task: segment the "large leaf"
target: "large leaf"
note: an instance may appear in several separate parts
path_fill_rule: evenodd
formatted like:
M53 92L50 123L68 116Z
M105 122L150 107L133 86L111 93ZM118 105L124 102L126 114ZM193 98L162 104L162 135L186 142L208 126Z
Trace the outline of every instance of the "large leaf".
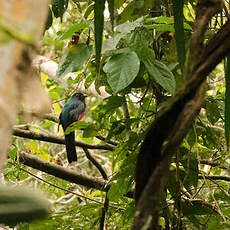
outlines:
M132 22L126 22L115 27L116 34L112 37L109 38L103 42L102 49L102 53L108 53L116 49L116 47L121 39L122 38L126 37L127 35L128 34L142 25L142 18ZM140 43L137 44L140 45Z
M154 61L154 59L149 59L143 61L145 65L147 70L154 80L155 81L160 85L167 91L172 94L174 93L176 86L176 82L174 76L167 66L161 62L157 60Z
M183 14L184 0L179 0L181 1L176 0L172 0L173 5L174 19L175 35L177 50L178 58L182 72L183 72L184 65L185 61L185 42L184 27L183 22L184 16Z
M103 35L104 21L104 14L105 4L105 0L95 0L94 9L94 30L95 42L96 60L97 71L99 71L100 65L101 52Z
M120 33L119 33L114 36L110 38L108 38L104 43L103 41L102 50L102 54L106 53L107 52L115 50L117 45L122 37L124 37L124 34Z
M136 53L134 52L130 52L128 53L124 53L112 56L105 65L103 69L104 71L107 75L107 79L110 86L115 93L117 93L131 84L137 75L139 71L140 66L140 62Z
M150 29L157 29L155 30L165 32L167 31L171 32L175 32L174 18L172 17L161 16L157 17L151 18L146 18L144 21L145 26ZM192 29L192 28L188 23L184 22L183 23L183 29L191 31Z
M59 62L57 73L56 72L57 77L61 77L71 72L75 72L81 69L84 63L90 56L92 52L92 46L88 46L85 44L78 44L77 46L73 46L68 49L66 53L62 56L60 63Z
M128 22L130 21L124 23L117 26L116 27L116 32L120 32L121 33L126 34L130 32L136 28L142 26L143 22L143 19L141 18L138 19L132 22Z
M230 130L230 55L228 55L227 58L227 63L225 71L225 80L226 84L225 99L225 136L226 140L227 148L229 148Z

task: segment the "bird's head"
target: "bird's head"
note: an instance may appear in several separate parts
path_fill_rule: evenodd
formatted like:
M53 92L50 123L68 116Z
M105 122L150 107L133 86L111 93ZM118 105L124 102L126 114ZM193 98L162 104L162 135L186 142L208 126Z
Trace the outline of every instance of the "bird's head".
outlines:
M72 97L75 97L80 100L84 102L86 97L87 97L87 96L81 93L75 93L75 95L74 93Z

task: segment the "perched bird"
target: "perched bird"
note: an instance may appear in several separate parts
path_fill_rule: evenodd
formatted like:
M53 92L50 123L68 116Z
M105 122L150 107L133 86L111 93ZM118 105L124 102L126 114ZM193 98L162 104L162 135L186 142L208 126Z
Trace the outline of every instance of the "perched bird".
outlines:
M86 106L85 101L85 96L81 93L75 93L72 97L64 106L59 117L59 123L60 125L61 123L64 133L67 128L70 125L74 122L82 119L84 115ZM68 162L70 163L74 161L77 161L77 155L75 147L75 133L74 131L64 136L65 140L67 156Z

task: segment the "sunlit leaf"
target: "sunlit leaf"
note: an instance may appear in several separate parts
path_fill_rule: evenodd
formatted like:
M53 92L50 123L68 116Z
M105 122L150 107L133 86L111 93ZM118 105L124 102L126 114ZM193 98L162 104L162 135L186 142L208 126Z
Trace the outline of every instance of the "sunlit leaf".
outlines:
M152 59L151 59L144 61L144 63L147 70L153 79L167 91L172 94L175 92L176 84L174 76L167 66L161 62L157 60L156 59L153 63Z
M77 46L73 46L68 48L64 55L62 57L58 66L57 74L56 72L57 77L62 77L71 72L74 72L79 70L82 68L85 61L88 60L92 52L92 46L88 46L85 44L78 44Z
M134 52L130 52L128 53L124 53L112 56L109 60L105 65L103 69L104 71L107 75L108 82L113 91L116 93L120 91L130 85L137 75L139 70L140 64L140 62L136 53Z

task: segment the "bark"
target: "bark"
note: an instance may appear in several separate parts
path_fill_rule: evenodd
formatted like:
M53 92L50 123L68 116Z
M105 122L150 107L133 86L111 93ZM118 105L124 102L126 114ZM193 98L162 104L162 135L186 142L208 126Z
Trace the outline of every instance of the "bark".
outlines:
M65 144L65 142L64 138L62 138L52 135L46 135L33 132L33 131L14 128L13 131L13 135L19 137L25 138L47 142L66 145ZM112 151L114 150L114 147L110 145L106 144L105 145L99 144L89 144L77 141L75 141L75 145L79 147L90 149L98 149Z

